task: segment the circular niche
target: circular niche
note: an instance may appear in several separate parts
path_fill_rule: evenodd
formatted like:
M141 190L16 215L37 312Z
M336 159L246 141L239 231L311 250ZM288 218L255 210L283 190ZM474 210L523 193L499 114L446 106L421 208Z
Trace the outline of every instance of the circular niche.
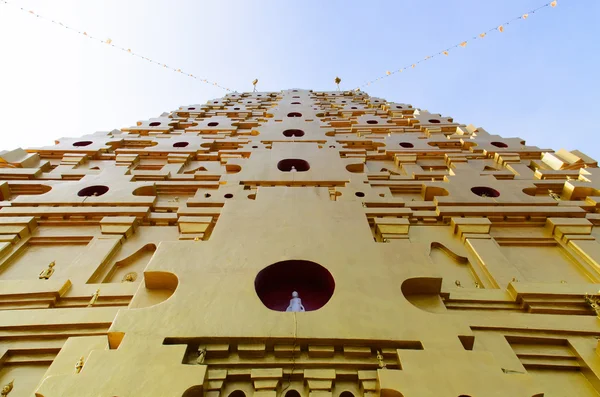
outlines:
M96 196L100 196L106 193L110 189L106 186L102 185L94 185L81 189L77 194L78 196L83 197Z
M362 192L358 191L360 192L355 192L355 196L360 197L365 197L365 193L363 192Z
M189 142L177 142L172 145L174 147L180 148L178 147L187 147L189 144Z
M293 168L297 172L304 172L309 170L310 166L308 162L304 160L300 159L285 159L278 162L277 167L280 171L287 172L291 172Z
M73 146L80 147L88 146L89 145L93 143L92 141L80 141L73 143Z
M287 114L287 117L302 117L302 114L298 112L291 112Z
M301 137L305 135L304 131L297 129L288 129L284 131L283 130L283 135L287 137Z
M492 145L499 148L506 148L509 146L506 143L502 142L491 142L491 146Z
M297 291L306 311L318 310L328 302L333 294L335 287L335 282L330 272L322 266L314 262L303 260L286 260L270 265L259 272L255 279L255 290L262 303L268 308L275 311L286 311L292 297L292 292Z
M230 199L228 198L233 198L233 194L229 193L228 193L224 195L224 198Z
M149 126L155 127L156 126L160 126L161 124L161 122L151 122L150 121Z
M440 120L434 119L429 119L428 122L436 124L440 123Z
M207 125L210 127L214 127L219 125L219 123L217 122L209 122Z
M378 121L376 120L367 120L367 124L378 124Z
M412 148L415 146L411 143L407 142L403 142L399 143L400 146L404 148Z
M196 108L194 107L189 107L188 110L196 110Z
M473 193L481 197L499 197L500 193L496 190L492 188L488 187L484 187L478 186L480 187L475 187L471 188L472 193Z

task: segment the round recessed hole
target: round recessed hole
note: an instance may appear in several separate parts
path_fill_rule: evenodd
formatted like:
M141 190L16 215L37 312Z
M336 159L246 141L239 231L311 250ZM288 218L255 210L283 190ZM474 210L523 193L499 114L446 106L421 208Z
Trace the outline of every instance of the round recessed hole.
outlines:
M80 141L73 143L73 146L80 147L88 146L89 145L93 143L92 141Z
M189 144L189 142L177 142L172 145L174 147L187 147Z
M480 187L475 187L471 188L471 191L475 194L481 197L499 197L500 193L496 190L492 188L488 187L484 187L478 186Z
M231 199L229 198L233 198L233 194L229 193L228 193L224 195L224 198Z
M329 148L335 148L335 145L330 145Z
M440 123L440 120L434 119L429 119L428 122L438 124L436 123Z
M285 312L290 306L293 292L297 292L305 311L312 311L320 309L329 301L333 294L335 287L335 282L330 272L322 266L314 262L303 260L286 260L269 265L258 273L255 280L255 290L262 303L271 310Z
M376 120L367 120L367 124L378 124L378 121Z
M411 143L407 142L403 142L399 143L400 146L404 148L412 148L415 146Z
M205 193L204 196L206 198L210 198L211 196L211 194L209 193Z
M110 189L106 186L102 185L94 185L82 189L76 194L81 197L100 196L106 193Z
M188 110L196 110L196 108L194 107L189 107Z
M357 107L351 107L351 109L357 109Z
M360 197L364 197L365 195L365 193L363 192L355 192L355 196Z
M396 106L396 109L403 109L403 107L401 106Z
M219 123L217 122L209 122L207 125L210 127L214 127L219 125Z
M298 112L292 112L287 114L287 117L302 117L302 114Z
M258 148L258 146L252 146L252 148Z
M149 126L155 127L156 126L160 126L161 124L161 122L151 122L150 121Z
M509 146L506 143L502 142L491 142L491 146L492 145L499 148L506 148Z
M302 103L298 102L293 102L291 104L295 105L299 105Z
M287 137L301 137L305 135L304 131L297 129L288 129L284 131L283 130L283 135Z
M280 171L287 172L304 172L309 170L310 166L308 162L304 160L300 159L285 159L278 162L277 167Z
M239 107L235 107L234 110L240 110L240 108Z

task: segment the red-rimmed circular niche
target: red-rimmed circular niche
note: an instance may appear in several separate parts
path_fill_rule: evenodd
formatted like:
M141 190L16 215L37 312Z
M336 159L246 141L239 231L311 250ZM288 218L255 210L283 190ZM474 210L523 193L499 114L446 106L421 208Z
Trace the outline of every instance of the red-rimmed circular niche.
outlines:
M492 145L499 148L506 148L509 146L506 143L502 142L491 142L491 146Z
M285 159L278 162L277 167L280 171L287 172L292 171L292 166L296 172L304 172L309 170L310 166L308 162L304 160L300 159Z
M488 187L477 186L479 187L475 187L471 188L472 193L473 193L481 197L498 197L500 196L500 192L492 188Z
M81 189L77 194L78 196L83 197L96 196L100 196L108 192L109 188L109 187L102 185L94 185Z
M84 147L92 144L94 142L90 141L80 141L73 143L73 146L80 147Z
M407 142L403 142L399 143L400 146L404 148L412 148L415 146L411 143Z
M187 147L189 144L189 142L177 142L172 145L174 147L180 148L181 147Z
M330 272L322 266L314 262L303 260L286 260L268 266L259 272L255 279L255 290L262 303L269 309L277 311L286 311L292 297L292 291L297 291L306 311L313 311L321 308L330 300L335 288L335 282Z
M149 126L155 127L156 126L160 126L161 124L161 122L151 122L150 121Z
M283 130L283 135L287 137L301 137L305 135L304 131L303 131L299 129L288 129L284 131Z

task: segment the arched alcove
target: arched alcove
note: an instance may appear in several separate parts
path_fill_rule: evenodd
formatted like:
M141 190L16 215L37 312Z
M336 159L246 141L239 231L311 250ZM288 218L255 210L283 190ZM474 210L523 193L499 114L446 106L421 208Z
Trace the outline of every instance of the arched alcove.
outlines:
M136 189L131 193L135 196L157 196L155 184L150 186L143 186Z
M311 168L309 164L306 160L298 159L285 159L278 162L277 167L280 171L286 172L290 172L293 170L297 172L303 172L307 171Z
M393 389L381 389L380 396L383 397L403 397L405 396L401 393Z
M492 188L488 187L480 186L475 187L471 188L471 192L478 196L483 197L498 197L500 196L500 192Z
M467 257L459 255L445 245L439 242L432 242L430 245L430 251L429 255L432 261L437 267L444 280L454 287L472 288L476 288L475 283L477 280L472 270L471 266Z
M346 170L352 173L363 173L364 171L364 163L357 163L353 164L349 164L346 166Z
M293 290L297 292L306 311L312 311L321 308L330 300L335 288L335 283L332 275L326 268L314 262L303 260L287 260L272 264L259 272L255 279L255 290L262 303L269 309L277 311L285 311L289 305Z
M283 135L287 137L301 137L305 135L305 132L299 129L288 129L283 131Z
M178 284L178 279L176 275L170 272L156 271L148 271L144 273L144 285L138 289L131 302L128 308L145 308L157 305L166 301L173 295L177 288Z
M131 281L140 281L144 268L146 267L157 248L155 244L151 243L148 243L129 255L115 262L108 274L102 283L119 283L124 282L126 276L134 274Z
M285 397L301 397L301 395L297 390L291 389L292 390L288 390L285 394Z
M236 390L232 392L227 396L230 397L246 397L246 394L241 390Z
M342 391L344 392L340 393L339 397L355 397L353 393L349 391Z
M100 185L94 185L81 189L77 194L78 196L83 197L97 196L101 196L106 193L109 190L108 186Z
M72 145L76 147L84 147L92 144L94 142L92 141L78 141L72 144Z

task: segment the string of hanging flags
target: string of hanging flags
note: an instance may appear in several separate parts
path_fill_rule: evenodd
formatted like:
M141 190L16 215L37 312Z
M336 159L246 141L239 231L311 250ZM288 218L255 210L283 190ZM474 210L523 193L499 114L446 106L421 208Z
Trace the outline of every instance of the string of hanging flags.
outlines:
M215 86L226 91L230 92L233 91L217 83L204 78L199 77L185 71L180 68L173 67L137 53L130 48L126 48L117 44L115 44L111 38L102 39L92 35L86 31L82 31L72 27L62 22L49 18L43 16L32 10L28 10L12 3L6 0L0 0L0 2L13 7L19 10L29 14L35 17L49 22L83 36L91 40L105 44L148 62L162 67L165 69L179 73L187 77L209 85Z
M467 40L462 41L448 48L442 50L437 53L428 56L418 61L409 64L396 70L389 70L385 72L385 74L367 82L354 89L357 91L364 87L374 83L397 73L401 73L406 70L413 69L419 64L430 60L439 56L448 56L450 52L458 48L465 48L468 42L475 40L481 40L491 33L497 32L501 33L504 32L506 26L518 21L524 21L537 12L548 7L553 8L557 6L557 1L555 0L538 7L510 20L477 35Z

